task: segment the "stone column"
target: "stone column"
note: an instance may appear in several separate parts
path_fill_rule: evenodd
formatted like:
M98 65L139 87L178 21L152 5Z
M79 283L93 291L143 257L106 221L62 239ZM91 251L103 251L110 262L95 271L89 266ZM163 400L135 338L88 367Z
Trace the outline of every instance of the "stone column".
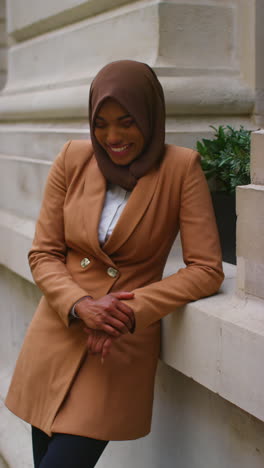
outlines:
M260 130L252 134L251 165L251 184L249 185L237 188L237 286L238 294L249 294L264 299L264 130Z

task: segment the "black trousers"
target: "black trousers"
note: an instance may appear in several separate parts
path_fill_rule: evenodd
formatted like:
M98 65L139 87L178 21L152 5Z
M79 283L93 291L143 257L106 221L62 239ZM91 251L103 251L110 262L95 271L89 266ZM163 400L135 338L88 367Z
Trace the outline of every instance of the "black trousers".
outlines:
M38 428L32 427L32 433L33 455L35 468L93 468L97 462L108 442L75 435L56 433L50 437Z

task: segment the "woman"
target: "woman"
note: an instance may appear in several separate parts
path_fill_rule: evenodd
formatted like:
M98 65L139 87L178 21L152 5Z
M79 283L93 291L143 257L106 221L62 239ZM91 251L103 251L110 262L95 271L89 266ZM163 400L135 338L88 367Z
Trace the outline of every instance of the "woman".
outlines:
M108 65L99 72L92 84L90 94L90 120L91 142L73 141L66 144L50 169L43 202L29 259L34 278L44 295L29 328L16 368L6 402L10 410L33 425L33 445L36 467L93 467L109 440L136 439L150 432L154 380L160 344L160 319L184 304L216 292L223 279L219 243L207 184L200 167L198 154L192 150L164 144L165 126L165 108L162 88L155 74L147 65L133 61L119 61ZM172 243L180 229L185 267L166 279L162 279L162 274Z

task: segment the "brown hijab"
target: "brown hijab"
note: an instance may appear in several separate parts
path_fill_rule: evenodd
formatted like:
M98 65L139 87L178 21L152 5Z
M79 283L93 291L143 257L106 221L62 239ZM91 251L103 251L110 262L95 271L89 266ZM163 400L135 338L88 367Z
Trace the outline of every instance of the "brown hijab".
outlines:
M112 183L119 185L127 190L132 190L136 184L138 179L147 173L160 161L163 156L164 150L165 128L165 106L163 90L153 70L147 65L143 63L129 60L122 60L106 65L97 75L91 85L89 100L89 118L92 143L99 168L107 180ZM143 151L138 158L134 160L127 166L123 166L113 163L105 151L95 138L94 131L95 118L103 102L106 98L115 98L131 115L144 135L145 146Z

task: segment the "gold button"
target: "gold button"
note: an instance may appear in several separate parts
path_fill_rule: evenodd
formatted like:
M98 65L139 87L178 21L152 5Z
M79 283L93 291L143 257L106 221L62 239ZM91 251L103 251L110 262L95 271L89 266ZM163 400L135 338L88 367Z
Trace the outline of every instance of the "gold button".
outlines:
M89 258L85 257L87 258L83 258L81 261L81 263L80 263L82 268L86 268L90 263L90 262Z
M107 269L107 273L110 277L115 278L118 274L119 273L118 270L114 269L116 268L110 267Z

